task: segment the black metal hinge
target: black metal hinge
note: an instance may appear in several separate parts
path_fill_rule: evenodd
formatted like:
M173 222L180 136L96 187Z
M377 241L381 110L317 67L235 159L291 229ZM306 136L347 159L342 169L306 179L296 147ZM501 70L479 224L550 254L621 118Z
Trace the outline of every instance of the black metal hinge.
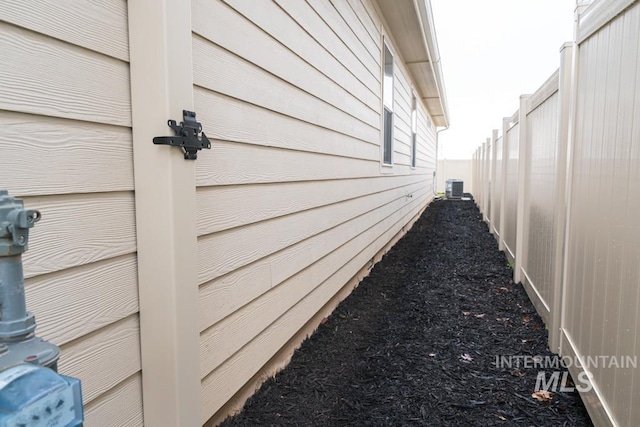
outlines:
M191 111L183 110L183 121L178 126L175 120L169 120L167 125L174 130L176 135L172 137L153 137L153 144L176 146L181 147L184 151L184 158L187 160L196 160L198 151L204 148L211 149L211 144L203 131L200 138L199 134L202 130L202 124L196 121L196 113Z

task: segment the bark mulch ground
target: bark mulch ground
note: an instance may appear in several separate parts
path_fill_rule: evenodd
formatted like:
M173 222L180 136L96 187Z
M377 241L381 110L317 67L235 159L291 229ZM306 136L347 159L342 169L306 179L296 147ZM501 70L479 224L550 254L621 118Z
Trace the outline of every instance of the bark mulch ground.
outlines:
M399 241L358 287L295 353L290 365L274 378L267 381L239 414L225 421L226 426L422 425L431 426L590 426L591 422L577 393L554 392L549 402L532 398L539 369L499 366L495 356L552 356L547 349L547 332L522 287L511 282L512 272L472 201L445 200L433 202L405 237Z

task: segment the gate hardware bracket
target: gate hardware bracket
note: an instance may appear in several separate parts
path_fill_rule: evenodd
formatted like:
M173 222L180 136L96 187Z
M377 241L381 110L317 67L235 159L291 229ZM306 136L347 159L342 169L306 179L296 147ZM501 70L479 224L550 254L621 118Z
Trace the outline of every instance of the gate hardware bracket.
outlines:
M184 151L184 158L187 160L196 160L198 151L204 148L211 149L211 144L203 131L200 139L199 134L202 130L202 124L196 121L196 113L191 111L183 110L183 121L178 126L175 120L168 120L168 126L175 130L176 136L170 137L153 137L153 143L159 145L166 145L182 147Z

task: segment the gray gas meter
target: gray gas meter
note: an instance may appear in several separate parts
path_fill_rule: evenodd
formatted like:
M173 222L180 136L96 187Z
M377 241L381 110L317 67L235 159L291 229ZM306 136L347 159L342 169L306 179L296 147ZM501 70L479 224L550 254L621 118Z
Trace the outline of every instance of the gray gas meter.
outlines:
M0 427L30 427L77 426L82 425L83 419L82 400L79 380L60 375L51 369L27 363L14 366L0 372Z
M36 321L34 315L26 310L22 262L22 254L28 249L28 231L40 218L40 213L35 210L25 210L22 201L9 196L7 191L0 190L0 427L70 427L81 426L83 422L83 413L80 381L57 373L57 362L61 351L57 346L35 336Z

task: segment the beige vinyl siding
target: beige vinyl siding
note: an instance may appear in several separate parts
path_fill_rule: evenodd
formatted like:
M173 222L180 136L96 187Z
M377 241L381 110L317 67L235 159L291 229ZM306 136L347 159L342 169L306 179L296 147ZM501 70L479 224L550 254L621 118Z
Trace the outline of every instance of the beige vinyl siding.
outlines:
M285 345L363 266L433 199L433 172L435 168L435 128L427 126L427 112L418 104L417 168L410 168L412 83L398 52L394 52L394 167L381 168L381 49L383 27L374 7L367 1L318 1L278 0L273 2L217 1L193 0L194 96L195 109L214 147L198 159L196 166L198 246L198 278L200 297L202 423L209 419Z
M425 185L429 188L431 192L435 195L436 191L433 174L436 170L437 164L437 140L434 126L431 119L423 106L418 103L417 114L418 121L417 132L416 163L416 167L412 174L424 174Z
M94 400L85 406L85 425L90 426L132 426L143 425L143 415L140 409L142 406L142 396L140 392L142 385L141 372L139 372L123 381L106 393L99 399Z
M81 378L87 426L94 426L137 425L142 425L136 246L127 27L126 2L118 0L92 3L73 1L58 3L39 1L28 3L8 0L0 10L0 49L9 61L0 61L0 157L5 160L0 171L0 186L23 198L27 207L41 210L43 219L31 232L30 249L24 257L28 309L35 314L38 325L37 334L61 347L60 373Z
M367 247L359 251L355 257L347 260L337 258L342 252L324 262L333 271L338 268L329 278L317 284L318 286L273 323L265 328L261 333L239 350L228 360L203 379L203 407L209 410L218 406L235 392L236 384L247 381L268 361L272 354L276 353L305 323L307 318L320 309L323 303L327 301L341 289L347 281L379 251L413 216L421 211L419 206L402 217L399 213L388 221L397 220L390 226L386 223L381 223L379 228L372 229L370 233L362 235L361 240L369 241ZM345 252L356 251L363 246L352 246L357 244L366 245L358 241L352 240L353 244L345 248ZM380 235L373 241L371 235ZM416 200L417 205L425 201ZM335 263L340 261L346 264L340 265ZM385 227L390 227L385 231L380 231Z
M398 63L396 68L401 68L395 73L394 102L394 165L411 166L411 115L412 89L408 77L408 73L402 63ZM418 101L417 110L417 122L416 169L421 168L424 174L426 169L435 170L436 160L436 151L434 125L428 126L427 121L428 114L422 105ZM431 179L427 185L433 186Z
M381 60L381 40L371 41L360 29L361 23L357 20L342 16L344 9L340 7L340 1L330 2L322 0L309 0L308 2L316 12L327 24L336 35L343 43L377 80L381 80L379 71ZM379 19L374 17L378 26L380 25ZM376 92L375 87L372 91ZM296 0L287 0L291 2Z
M640 4L636 3L628 9L580 43L579 49L575 136L573 147L573 165L569 220L564 342L563 351L584 356L611 355L620 357L640 354L638 332L640 300L639 275L640 256L638 220L640 185L640 87L637 83L640 79ZM591 416L598 422L610 416L617 425L637 425L640 419L640 407L636 404L640 388L640 376L637 369L610 369L600 367L591 370L600 405L589 405ZM593 194L598 194L598 200L594 202Z
M276 23L283 25L280 30L274 26L274 30L284 35L292 31L299 36L296 40L289 41L287 47L310 63L321 72L367 104L375 111L379 111L380 93L380 75L371 70L354 55L349 46L343 42L338 34L333 31L329 23L307 2L294 0L276 0L276 2L296 23L292 23L285 19ZM312 43L313 39L318 43Z
M505 200L503 201L505 212L504 237L506 253L512 262L515 258L516 246L517 205L518 195L518 173L519 131L519 123L517 123L508 130L504 139L504 143L507 144L506 150L507 156L505 160L507 162L506 166L505 183Z

